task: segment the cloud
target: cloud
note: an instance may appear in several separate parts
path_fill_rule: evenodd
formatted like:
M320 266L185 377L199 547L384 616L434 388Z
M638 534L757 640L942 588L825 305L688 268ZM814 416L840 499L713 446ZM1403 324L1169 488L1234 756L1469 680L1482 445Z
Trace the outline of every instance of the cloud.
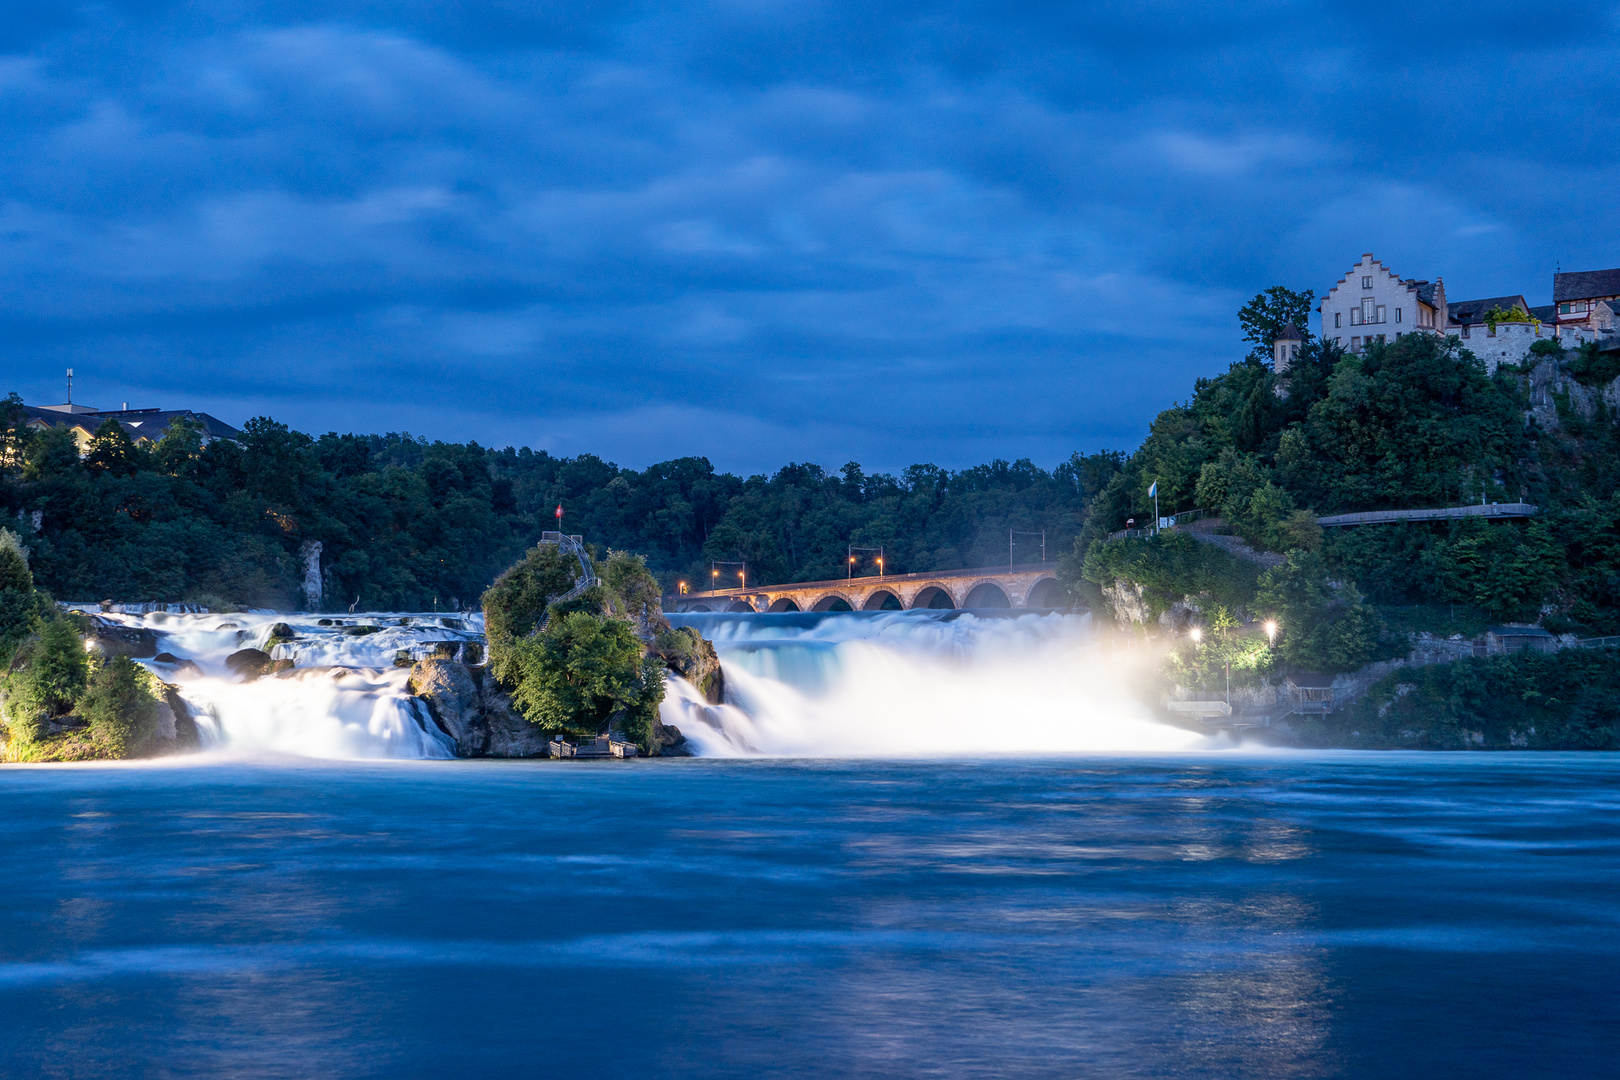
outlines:
M1555 263L1620 264L1590 214L1589 197L1620 177L1620 152L1599 135L1616 110L1600 76L1620 60L1613 39L1554 40L1475 30L1416 50L1361 13L1293 5L1218 9L1175 1L1001 10L957 3L910 9L847 3L591 5L259 0L219 10L109 3L57 18L40 8L0 54L0 322L13 386L32 399L54 398L61 366L110 399L207 405L233 421L260 409L301 427L408 428L432 436L518 441L641 463L677 453L706 453L723 467L764 468L790 457L884 468L1030 455L1049 464L1075 449L1133 445L1154 413L1242 353L1234 313L1246 297L1275 282L1319 290L1365 249L1468 294L1547 293Z

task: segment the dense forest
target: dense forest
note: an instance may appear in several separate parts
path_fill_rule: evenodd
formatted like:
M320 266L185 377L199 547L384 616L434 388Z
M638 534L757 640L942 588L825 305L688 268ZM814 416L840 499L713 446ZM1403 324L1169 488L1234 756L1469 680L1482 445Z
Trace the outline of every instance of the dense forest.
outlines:
M303 434L262 416L246 423L241 440L202 443L197 433L177 423L153 446L134 446L116 422L102 425L83 458L67 430L32 431L20 424L14 394L0 430L0 510L24 540L37 583L61 599L196 602L215 607L295 607L303 574L297 551L306 539L322 542L325 606L422 610L468 606L554 523L553 511L562 504L565 528L597 549L640 553L667 588L679 580L708 581L710 561L747 562L750 582L804 581L843 575L848 546L883 548L888 572L997 564L1008 559L1009 530L1045 531L1050 554L1069 548L1082 528L1090 500L1109 483L1123 454L1076 455L1049 472L1026 460L955 471L916 465L899 476L866 473L853 462L835 474L809 464L789 464L773 475L742 477L716 471L705 458L682 458L633 471L588 455L563 459L544 452L429 441L404 435ZM1039 538L1018 537L1018 560L1039 559Z
M1405 633L1415 629L1472 634L1497 620L1539 621L1553 632L1596 635L1620 633L1620 382L1620 354L1538 341L1523 364L1490 371L1456 339L1411 333L1351 355L1308 335L1299 357L1283 377L1273 372L1262 347L1286 320L1305 326L1311 296L1274 288L1251 303L1240 316L1257 351L1218 377L1198 380L1189 399L1158 415L1147 438L1095 499L1085 530L1068 558L1066 579L1096 606L1116 606L1106 593L1121 581L1135 582L1153 618L1191 594L1234 608L1290 614L1281 657L1292 664L1342 670L1384 653L1404 652ZM1287 555L1286 565L1258 575L1216 548L1106 536L1152 516L1155 481L1163 514L1201 510L1258 549ZM1315 518L1341 512L1521 501L1539 505L1537 517L1511 522L1471 520L1323 530Z

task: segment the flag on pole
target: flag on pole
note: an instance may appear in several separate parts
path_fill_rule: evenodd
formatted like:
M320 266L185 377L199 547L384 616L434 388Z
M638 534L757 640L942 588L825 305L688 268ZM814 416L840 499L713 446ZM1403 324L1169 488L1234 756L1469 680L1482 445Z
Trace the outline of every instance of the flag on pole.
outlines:
M1157 482L1156 481L1151 485L1148 493L1149 497L1157 497ZM559 509L559 517L560 515L560 507Z
M563 517L563 508L561 503L559 503L555 511L555 516L559 523L559 525Z

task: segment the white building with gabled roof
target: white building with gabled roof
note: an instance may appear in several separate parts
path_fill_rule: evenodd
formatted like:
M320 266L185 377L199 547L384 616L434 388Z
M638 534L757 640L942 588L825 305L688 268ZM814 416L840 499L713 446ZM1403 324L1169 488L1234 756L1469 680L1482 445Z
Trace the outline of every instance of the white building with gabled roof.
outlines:
M1335 342L1348 351L1357 352L1372 341L1389 341L1409 332L1444 334L1447 311L1443 280L1402 279L1368 252L1325 294L1318 308L1320 338Z

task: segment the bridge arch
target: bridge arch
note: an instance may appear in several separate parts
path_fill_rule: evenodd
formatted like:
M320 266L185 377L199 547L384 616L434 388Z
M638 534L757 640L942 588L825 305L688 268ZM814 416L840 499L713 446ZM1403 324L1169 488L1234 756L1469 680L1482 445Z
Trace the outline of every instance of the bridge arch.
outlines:
M872 592L862 605L862 610L870 611L891 610L903 610L904 606L896 593L887 589L879 589Z
M956 605L949 591L938 585L929 585L920 590L912 599L911 609L955 609Z
M810 610L817 612L830 612L853 611L854 607L848 599L838 594L829 594L818 599L812 606Z
M965 597L962 607L970 609L974 608L987 609L1005 609L1011 607L1011 603L1005 590L998 584L992 581L982 581L975 584Z
M707 605L702 603L697 603L686 606L683 610L689 612L697 612L708 613L713 610Z
M792 598L786 597L781 597L770 604L768 611L773 613L784 612L797 612L801 610L800 606Z
M1031 587L1026 598L1024 606L1028 608L1051 608L1060 606L1061 595L1059 584L1055 577L1048 576L1037 580Z
M727 612L753 612L754 608L750 604L743 600L735 600L726 608Z

